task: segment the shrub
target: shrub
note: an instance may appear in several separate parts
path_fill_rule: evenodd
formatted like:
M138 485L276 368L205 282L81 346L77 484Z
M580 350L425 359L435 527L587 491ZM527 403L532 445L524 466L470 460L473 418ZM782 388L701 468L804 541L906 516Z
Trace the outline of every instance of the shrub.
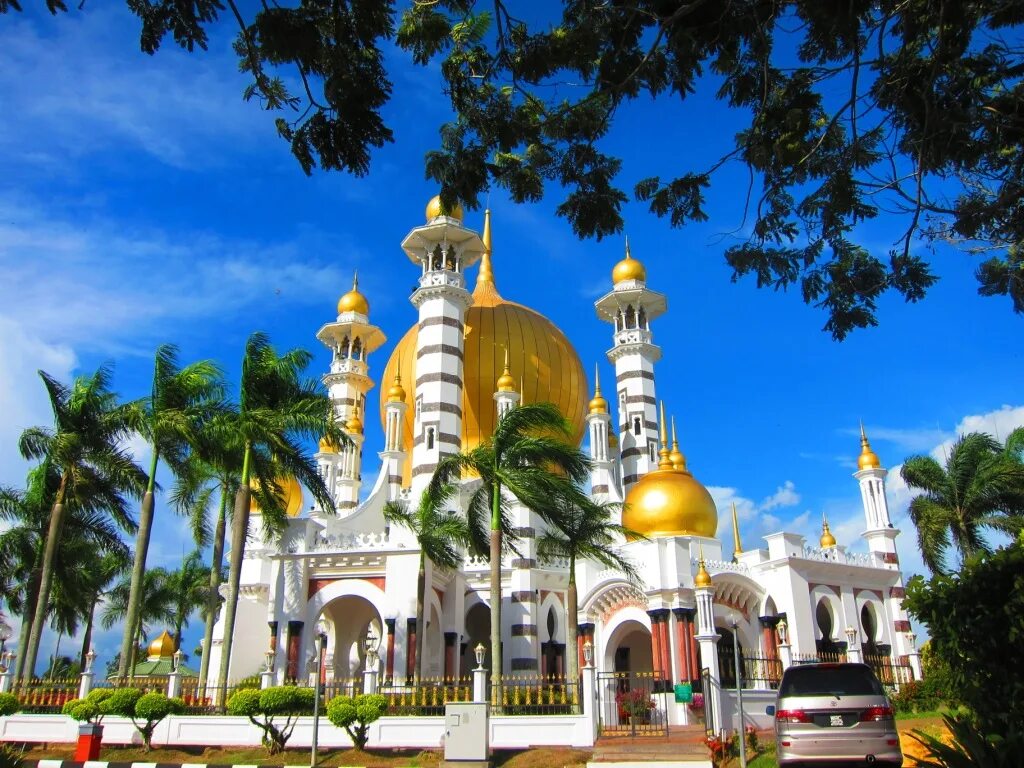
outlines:
M181 714L184 710L184 703L181 699L169 697L162 693L152 692L143 695L136 700L133 714L130 716L136 728L142 736L147 751L151 750L151 739L156 726L167 716L173 714Z
M20 710L20 703L15 695L10 693L0 693L0 717L14 714Z
M759 754L760 745L756 728L752 726L746 726L745 730L747 747L756 754Z
M106 702L115 691L106 687L90 690L85 699L73 699L65 703L62 709L62 713L80 722L100 723L104 714L108 713Z
M24 764L23 755L25 749L17 750L11 745L5 744L0 744L0 768L23 768Z
M143 694L140 689L125 687L112 689L107 697L102 701L100 708L102 713L127 717L133 717L135 705Z
M283 751L294 729L298 716L312 713L316 693L314 689L289 686L279 686L262 690L244 689L238 690L228 699L227 706L229 714L246 717L263 732L262 742L271 754L277 754ZM282 716L285 718L283 725L274 720Z
M910 736L926 748L926 757L917 758L916 765L922 768L1016 768L1020 765L1021 755L1024 751L1024 732L1019 724L1012 724L1005 736L984 736L975 725L966 718L953 718L947 715L944 719L953 741L948 745L936 737L918 730L912 732Z
M369 737L369 724L379 719L385 712L387 708L387 698L378 694L363 694L351 698L347 697L336 697L329 702L327 708L327 717L331 723L346 730L358 750L364 749Z

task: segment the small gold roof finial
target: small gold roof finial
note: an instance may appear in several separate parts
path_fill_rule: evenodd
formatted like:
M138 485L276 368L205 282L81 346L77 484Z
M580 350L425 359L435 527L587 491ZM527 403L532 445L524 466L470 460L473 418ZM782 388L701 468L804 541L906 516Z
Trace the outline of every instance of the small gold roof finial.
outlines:
M831 532L829 526L825 513L823 511L822 516L823 523L822 532L819 542L822 549L833 548L838 544L834 536Z
M673 469L680 471L687 472L686 459L684 454L680 451L678 443L674 415L671 420L672 449L670 455L670 459Z
M879 458L876 453L872 450L864 429L862 420L860 423L861 447L861 452L858 458L858 469L860 470L881 468L881 463Z
M497 381L497 392L515 392L515 382L510 372L509 361L509 352L506 346L505 351L504 371Z
M660 439L661 447L659 451L659 455L660 459L658 465L659 470L670 470L673 468L670 456L671 452L668 443L667 425L665 411L664 401L662 400L660 404Z
M624 258L615 265L612 272L612 279L613 285L628 280L638 281L642 282L646 280L646 271L644 265L638 260L632 257L628 239L626 235L625 242L625 253Z
M497 291L493 269L492 256L491 212L487 208L484 213L484 220L483 231L481 239L484 246L484 251L481 258L474 294L478 291L485 290L485 286L489 286L491 290Z
M594 395L589 404L589 414L606 414L608 411L608 405L607 400L601 395L599 376L599 366L595 362L595 384Z
M357 271L354 271L352 289L348 292L342 295L337 304L337 313L340 315L349 312L355 312L364 315L369 315L369 305L367 300L363 294L358 290L358 280Z
M702 547L702 543L699 550L698 571L694 579L694 584L696 588L706 588L712 586L712 580L710 574L707 572Z
M406 399L406 393L401 383L401 361L399 360L397 365L396 374L392 385L388 392L388 402L404 402Z
M737 510L735 502L732 502L732 516L734 540L734 559L737 554L741 554L743 552L740 534Z

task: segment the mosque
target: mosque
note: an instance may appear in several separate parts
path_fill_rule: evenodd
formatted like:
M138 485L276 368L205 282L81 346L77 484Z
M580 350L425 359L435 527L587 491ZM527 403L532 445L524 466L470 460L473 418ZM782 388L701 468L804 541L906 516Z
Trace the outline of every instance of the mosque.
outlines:
M564 675L567 652L582 656L585 642L599 673L653 672L657 684L701 680L702 669L725 685L732 673L719 654L736 640L744 655L777 660L782 646L797 659L851 651L908 664L918 659L903 599L904 591L885 488L886 471L862 431L855 478L863 502L866 554L850 552L833 537L825 520L817 542L784 530L764 537L764 545L744 550L733 509L734 557L726 562L717 532L720 510L692 472L659 408L655 370L662 351L655 341L656 321L668 311L666 297L647 285L645 266L628 251L611 271L610 290L595 303L596 315L611 326L613 343L607 355L615 374L595 379L592 393L580 358L563 332L537 311L504 298L498 291L491 251L490 213L486 211L481 235L466 226L461 206L447 213L436 196L426 207L426 223L411 230L400 245L420 276L410 300L419 315L375 378L368 358L387 343L357 285L339 299L336 317L316 333L333 355L323 379L351 445L340 450L322 440L315 458L336 503L336 514L303 509L301 487L288 487L289 527L281 540L264 540L256 512L244 561L230 676L236 680L271 666L277 681L304 676L315 652L319 624L327 634L326 676L357 678L365 666L367 633L378 639L381 681L400 686L413 678L417 632L423 632L423 676L460 678L475 667L474 647L489 643L489 564L468 554L461 568L451 571L428 567L423 627L416 625L417 542L409 531L386 525L382 507L391 500L417 501L442 456L475 447L490 436L501 413L521 402L554 402L570 420L578 445L586 443L593 465L589 489L596 501L623 502L622 523L647 538L621 542L622 552L639 566L643 584L634 586L620 573L587 562L577 563L578 616L566 617L567 565L538 558L535 541L544 521L510 498L520 543L502 562L502 632L504 674ZM384 434L380 472L366 492L361 471L368 392L379 382L379 412ZM218 670L224 619L215 627L210 669ZM566 649L566 620L579 625L579 648ZM478 264L475 287L470 291L468 270Z

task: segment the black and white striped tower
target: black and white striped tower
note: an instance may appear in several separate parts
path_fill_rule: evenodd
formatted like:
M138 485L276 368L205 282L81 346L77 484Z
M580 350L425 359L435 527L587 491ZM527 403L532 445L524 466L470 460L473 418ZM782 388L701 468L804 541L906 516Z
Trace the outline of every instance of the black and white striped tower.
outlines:
M388 484L388 500L392 501L397 499L400 493L405 461L407 457L402 441L402 427L405 414L408 407L406 391L402 385L400 370L396 375L388 393L388 397L385 409L385 448L379 455L387 468Z
M338 314L335 322L325 324L317 333L317 338L333 352L330 370L323 378L333 405L335 419L350 437L352 444L340 449L323 440L317 455L318 467L333 496L338 513L358 507L361 478L362 415L365 411L365 395L374 385L368 374L368 355L385 343L386 337L380 329L369 322L369 303L359 290L357 277L353 276L353 288L340 298L337 306Z
M615 367L622 470L623 496L644 475L656 466L658 461L658 434L654 366L661 356L661 348L654 344L650 322L667 311L666 296L646 288L646 270L639 260L632 258L627 240L625 256L612 271L613 289L595 303L598 316L614 326L613 346L606 354Z
M595 385L594 396L590 401L586 418L589 435L590 458L592 462L591 481L593 495L598 503L613 502L621 502L623 498L614 470L614 465L610 443L611 431L611 418L608 412L608 404L601 392L598 367L595 365Z
M461 449L463 395L464 317L473 299L465 284L465 270L479 260L485 247L477 233L463 226L463 212L460 205L450 212L443 211L439 198L435 197L427 206L425 225L413 229L402 242L402 247L412 262L421 268L421 276L410 300L419 311L414 392L414 427L412 457L412 500L417 500L428 483L442 456L457 453Z

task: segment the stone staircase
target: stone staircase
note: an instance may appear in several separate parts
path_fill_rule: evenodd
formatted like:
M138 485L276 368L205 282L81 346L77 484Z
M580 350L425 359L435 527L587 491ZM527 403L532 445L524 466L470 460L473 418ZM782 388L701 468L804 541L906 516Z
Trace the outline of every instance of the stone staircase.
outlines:
M708 750L704 743L705 733L703 726L680 726L669 728L668 735L654 734L632 736L628 734L601 736L595 745L592 759L587 768L623 768L654 763L660 768L687 767L685 768L711 767Z

